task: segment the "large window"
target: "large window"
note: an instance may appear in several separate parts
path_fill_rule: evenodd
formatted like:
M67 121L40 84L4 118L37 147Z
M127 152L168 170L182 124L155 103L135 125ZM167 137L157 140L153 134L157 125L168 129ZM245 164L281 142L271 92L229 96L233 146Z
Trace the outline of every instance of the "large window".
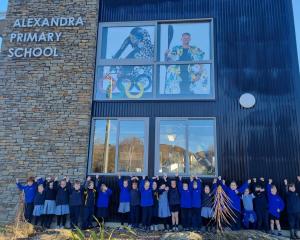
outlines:
M96 80L94 96L94 100L117 100L140 99L214 99L214 84L213 45L212 40L213 36L212 25L212 19L207 20L176 22L138 22L116 23L100 23L99 30L97 61Z
M158 118L156 124L156 163L155 161L156 169L156 173L159 174L165 173L172 174L178 173L184 175L217 176L216 147L215 119L211 118L181 118L177 119L169 118Z
M93 136L91 145L90 158L90 172L94 173L111 174L115 174L119 172L123 174L130 173L140 174L141 175L147 172L147 155L148 123L147 119L128 119L124 118L118 119L111 118L109 119L93 119L92 136Z

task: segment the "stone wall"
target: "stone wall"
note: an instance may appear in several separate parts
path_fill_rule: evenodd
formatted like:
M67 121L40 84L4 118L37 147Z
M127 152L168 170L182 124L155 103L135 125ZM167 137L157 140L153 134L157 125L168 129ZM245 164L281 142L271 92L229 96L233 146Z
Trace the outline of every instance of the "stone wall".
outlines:
M19 193L15 185L15 178L24 179L32 175L36 176L55 175L59 177L66 175L75 178L83 178L86 173L91 109L96 49L96 42L98 15L98 0L92 0L28 0L24 1L18 0L10 0L7 18L0 24L1 28L0 33L4 39L2 50L0 54L0 223L7 223L14 217ZM45 43L10 43L9 39L16 18L42 17L46 18L57 17L76 17L83 16L84 26L44 29L36 28L29 31L59 31L63 33L61 42ZM40 46L44 47L49 46L55 46L61 55L55 58L51 57L27 58L14 59L8 57L8 49L12 47L31 47Z

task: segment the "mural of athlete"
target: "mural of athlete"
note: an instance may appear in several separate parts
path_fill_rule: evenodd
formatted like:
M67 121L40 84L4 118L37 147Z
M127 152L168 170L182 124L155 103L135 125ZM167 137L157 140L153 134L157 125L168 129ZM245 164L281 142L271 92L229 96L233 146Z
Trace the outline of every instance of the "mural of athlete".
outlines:
M207 84L207 75L203 66L204 65L198 64L189 65L171 65L167 66L167 70L165 86L165 94L192 94L190 93L199 94L203 91ZM191 38L191 34L187 32L182 34L181 40L182 44L175 46L170 50L169 48L165 53L165 61L196 61L203 60L205 53L199 48L195 46L190 46Z
M147 66L119 66L117 67L112 67L110 71L110 75L115 74L117 82L115 86L117 87L120 92L120 97L139 98L143 96L144 92L151 91L152 85L152 68ZM132 51L124 59L152 59L154 54L154 45L152 44L150 35L147 30L140 27L136 27L131 30L129 35L123 42L120 48L112 57L114 59L120 58L122 54L128 46L132 46ZM111 92L109 92L110 88L108 88L107 96L111 94Z

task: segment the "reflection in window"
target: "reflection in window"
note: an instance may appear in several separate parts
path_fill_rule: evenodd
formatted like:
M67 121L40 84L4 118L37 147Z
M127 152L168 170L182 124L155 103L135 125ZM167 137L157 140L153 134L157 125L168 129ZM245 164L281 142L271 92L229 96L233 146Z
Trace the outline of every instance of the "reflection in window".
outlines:
M3 40L1 36L0 37L0 53L2 49L2 44Z
M135 172L142 173L144 172L145 148L145 139L147 136L145 122L145 120L134 120L112 119L102 119L100 120L94 120L94 127L91 160L91 169L93 173L112 173L114 174L118 172Z
M96 86L96 99L130 99L147 98L152 97L152 66L104 66L98 68Z
M96 120L95 123L94 137L92 166L93 172L109 173L113 173L115 170L116 143L117 131L117 120Z
M153 59L154 55L154 26L140 26L138 27L106 27L102 29L102 45L101 58L104 59Z
M211 120L192 120L194 121L189 121L188 126L188 132L189 148L188 148L190 168L190 173L194 175L200 174L203 175L215 175L215 165L216 167L215 158L215 146L214 122Z
M2 20L6 18L6 14L8 6L8 0L1 0L0 3L0 20Z
M215 121L212 119L185 119L181 120L160 120L159 123L159 173L178 173L200 175L216 175L215 129Z
M192 64L188 65L184 64L185 65L161 65L159 73L159 92L161 97L172 98L177 98L181 97L190 98L195 98L195 95L207 95L212 94L210 83L210 64Z
M160 121L160 137L159 135L160 142L160 165L159 172L169 173L173 172L174 173L178 172L183 174L185 171L185 155L186 150L185 123L184 121Z
M142 172L144 168L144 137L145 139L144 132L144 121L121 121L120 124L119 150L118 172Z

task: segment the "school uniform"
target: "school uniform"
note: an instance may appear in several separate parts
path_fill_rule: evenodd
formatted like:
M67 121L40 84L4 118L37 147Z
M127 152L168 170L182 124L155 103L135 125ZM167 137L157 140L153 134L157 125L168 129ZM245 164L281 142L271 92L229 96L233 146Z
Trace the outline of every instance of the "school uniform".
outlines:
M285 193L286 201L286 206L288 217L288 221L291 233L291 236L292 238L296 236L296 230L298 230L300 221L300 195L297 191L293 192L289 191L287 186L286 188L286 195Z
M119 213L128 213L130 210L130 180L128 180L128 186L126 187L125 188L123 184L124 180L122 177L118 182L120 191L120 202L118 210Z
M108 188L105 192L101 191L100 186L97 190L98 194L98 196L96 204L97 211L96 214L97 217L101 223L103 219L105 221L108 216L108 214L109 200L112 193L112 190Z
M69 181L68 183L67 181L66 187L62 188L61 186L58 186L58 183L55 183L55 189L57 189L56 200L56 211L57 221L57 225L61 227L61 226L65 226L66 222L66 216L70 213L69 204L70 185Z
M243 224L246 229L249 229L250 225L251 224L254 229L256 222L257 218L256 217L256 213L254 212L253 201L253 199L256 197L252 194L247 194L249 195L242 195L242 200L244 209L243 214Z
M24 211L24 214L25 220L29 222L30 224L32 221L33 212L34 206L34 198L37 192L37 185L42 183L41 180L42 182L41 178L38 183L34 182L31 186L27 185L23 185L20 183L16 183L16 185L18 188L20 190L24 192L24 197L25 195L24 202L25 207Z
M159 208L159 191L157 188L156 190L152 190L153 196L153 200L152 213L151 224L155 226L154 227L156 230L158 223L159 225L159 218L158 214Z
M195 190L193 187L193 181L190 182L191 195L192 199L191 198L192 204L191 219L192 223L192 227L194 230L198 230L201 229L201 205L202 205L201 201L202 189L201 182L198 178L197 183L197 187Z
M128 214L130 211L130 180L126 180L128 181L128 186L126 187L125 188L123 184L124 180L123 178L119 179L118 183L120 191L120 194L119 201L120 199L118 211L121 215L121 225L128 221Z
M269 228L268 213L268 203L267 198L265 192L254 192L255 197L253 200L254 206L254 210L256 214L257 218L257 229L259 230L263 230L267 232Z
M44 215L44 209L45 195L45 191L44 191L41 193L37 192L34 199L34 206L33 215L35 218L35 225L37 225L39 220L41 219L41 224L43 227L44 223L44 219L42 215Z
M162 221L164 225L164 228L167 229L168 227L168 219L171 215L169 207L168 198L168 191L161 189L160 191L159 189L158 211L158 217L163 220Z
M281 197L277 194L273 195L271 192L271 186L269 183L267 186L268 199L269 203L268 205L269 209L268 208L269 214L269 219L272 220L279 220L280 218L280 213L283 211L284 207L284 203ZM278 211L279 209L279 213Z
M56 190L54 189L54 185L52 189L49 188L49 182L48 182L44 184L45 190L45 196L44 211L45 217L44 215L45 226L48 228L50 228L52 222L53 216L54 215L56 214Z
M170 187L168 192L168 196L169 206L171 212L179 212L180 210L180 195L179 191L177 187L175 188Z
M181 197L180 205L181 209L181 223L184 229L186 229L190 228L191 224L191 216L192 202L192 198L191 196L192 190L189 188L186 190L183 189L183 185L182 181L179 181L178 184L179 185L178 187Z
M202 205L201 211L202 225L204 225L206 229L207 230L208 230L209 224L213 215L212 205L213 205L212 193L208 193L202 192L202 196L201 207Z
M237 193L229 187L224 184L223 183L222 181L218 181L221 185L223 189L231 200L230 205L232 212L233 210L234 219L231 223L231 229L234 230L240 230L241 224L241 200L239 194L242 194L249 185L248 182L246 182L240 187L236 189L238 193Z
M133 227L137 227L139 226L140 212L140 193L138 189L131 189L130 194L130 223L132 226Z
M71 228L75 228L75 226L78 226L79 221L83 203L83 188L78 189L80 190L75 190L75 188L72 188L70 191L69 199L70 215L70 220Z
M94 214L94 210L96 198L96 191L97 190L88 188L84 190L83 195L83 209L82 224L82 228L85 229L93 227L92 223ZM79 194L78 192L77 194Z
M152 209L154 202L153 198L152 185L152 181L150 181L150 185L149 189L146 190L144 187L145 180L141 180L139 187L139 188L141 195L141 199L142 217L142 222L144 227L149 228L151 224L151 220L153 211Z

